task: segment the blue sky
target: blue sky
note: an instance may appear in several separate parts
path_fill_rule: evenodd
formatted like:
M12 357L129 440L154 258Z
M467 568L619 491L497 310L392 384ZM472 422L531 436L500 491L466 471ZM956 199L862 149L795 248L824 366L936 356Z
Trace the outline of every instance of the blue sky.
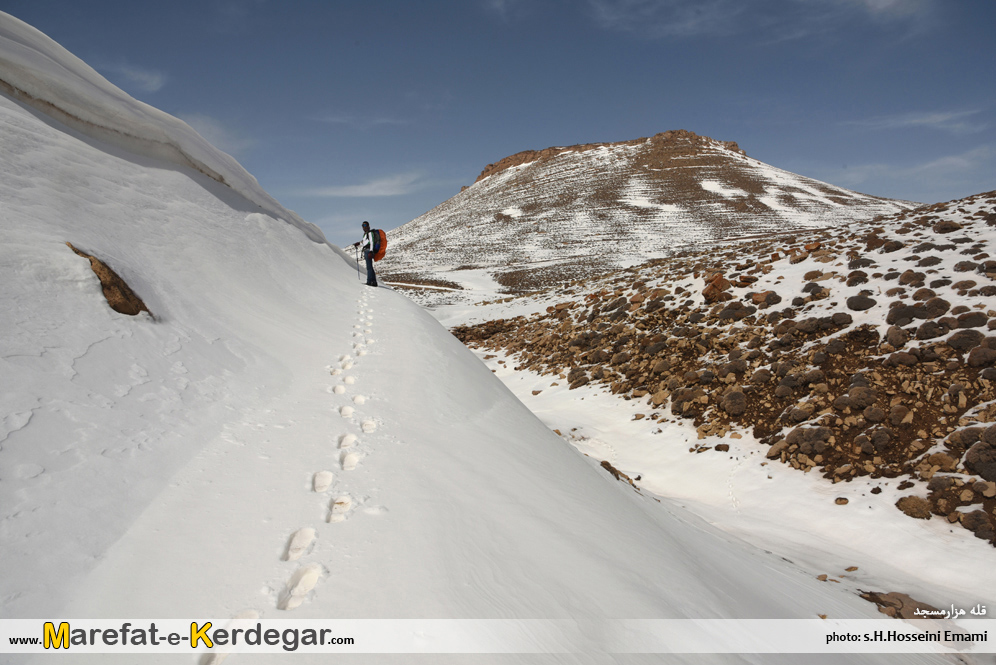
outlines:
M358 239L362 219L389 230L411 220L471 184L486 164L522 150L590 142L622 141L679 128L738 144L751 156L778 167L874 195L935 203L996 188L996 3L992 0L318 0L176 0L166 1L0 0L0 8L40 29L137 98L184 119L243 164L270 193L342 245Z

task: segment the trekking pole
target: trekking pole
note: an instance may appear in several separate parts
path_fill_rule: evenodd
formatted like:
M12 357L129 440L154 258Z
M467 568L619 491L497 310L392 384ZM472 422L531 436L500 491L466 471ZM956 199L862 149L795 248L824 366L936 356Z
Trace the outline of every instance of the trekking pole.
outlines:
M358 281L362 281L362 278L360 272L358 261L358 247L354 245L354 255L356 262L356 268L358 279Z

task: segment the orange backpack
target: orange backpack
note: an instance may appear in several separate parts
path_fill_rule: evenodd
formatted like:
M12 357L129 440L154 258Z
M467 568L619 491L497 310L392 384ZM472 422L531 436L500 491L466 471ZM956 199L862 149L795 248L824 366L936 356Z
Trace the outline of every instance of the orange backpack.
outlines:
M387 244L386 233L382 230L374 229L371 230L373 242L373 261L378 261L382 259L386 252Z

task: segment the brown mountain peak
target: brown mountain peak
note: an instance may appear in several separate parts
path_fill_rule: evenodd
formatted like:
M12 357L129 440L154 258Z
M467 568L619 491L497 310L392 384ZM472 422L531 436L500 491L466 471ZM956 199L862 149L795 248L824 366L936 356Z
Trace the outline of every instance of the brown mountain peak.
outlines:
M506 169L528 163L547 161L561 154L568 152L578 153L605 147L630 146L648 144L650 155L661 157L697 151L710 145L717 145L742 155L747 155L735 142L723 142L682 129L659 133L649 138L645 137L626 141L611 143L594 143L551 147L541 150L525 150L502 159L486 166L475 181L477 182Z

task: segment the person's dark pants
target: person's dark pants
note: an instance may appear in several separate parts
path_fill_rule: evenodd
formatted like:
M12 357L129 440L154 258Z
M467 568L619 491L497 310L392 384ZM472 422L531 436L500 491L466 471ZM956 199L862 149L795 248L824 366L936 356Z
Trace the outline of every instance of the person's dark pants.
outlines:
M367 272L367 280L366 284L372 286L377 286L376 277L373 266L373 258L372 254L369 250L365 249L364 254Z

